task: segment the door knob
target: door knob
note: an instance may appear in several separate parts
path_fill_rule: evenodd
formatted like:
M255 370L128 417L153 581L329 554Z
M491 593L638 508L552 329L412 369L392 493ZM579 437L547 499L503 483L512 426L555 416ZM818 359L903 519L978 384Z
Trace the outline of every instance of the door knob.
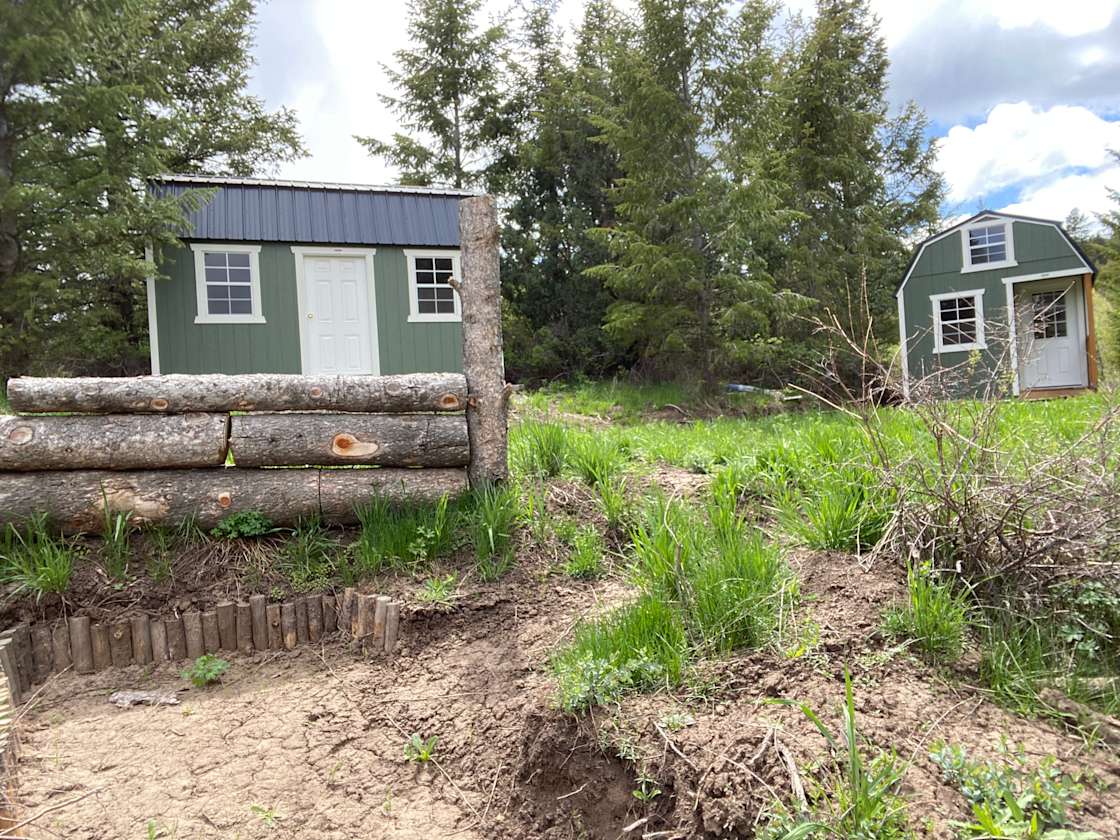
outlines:
M313 313L309 313L311 312L307 313L307 318L309 319L313 319Z

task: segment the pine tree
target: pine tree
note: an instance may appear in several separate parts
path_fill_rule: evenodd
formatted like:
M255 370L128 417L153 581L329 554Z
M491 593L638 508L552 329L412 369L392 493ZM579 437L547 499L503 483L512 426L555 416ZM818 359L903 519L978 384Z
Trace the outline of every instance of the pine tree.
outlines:
M399 95L380 97L398 117L409 133L395 133L389 142L367 137L355 137L373 156L383 157L400 171L400 182L417 185L446 184L459 188L479 181L486 165L485 154L496 133L501 107L498 84L500 71L499 52L506 33L498 24L479 30L475 20L481 8L481 0L410 0L408 34L414 46L394 53L400 69L385 68Z

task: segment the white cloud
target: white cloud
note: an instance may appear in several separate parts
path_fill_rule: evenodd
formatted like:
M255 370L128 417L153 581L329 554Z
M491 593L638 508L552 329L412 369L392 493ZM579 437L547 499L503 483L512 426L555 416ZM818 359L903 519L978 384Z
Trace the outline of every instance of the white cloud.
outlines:
M994 0L992 11L1001 27L1007 29L1025 28L1040 24L1056 31L1063 36L1072 37L1098 31L1107 27L1120 6L1118 0L1063 0L1057 3L1052 0Z
M1046 183L1060 176L1074 175L1070 169L1100 170L1110 163L1109 148L1120 148L1120 123L1107 121L1081 106L1055 106L1046 110L1033 109L1027 102L999 104L989 112L986 121L973 128L955 125L941 141L939 152L939 166L946 179L948 190L947 200L950 205L982 200L985 196L1005 188L1031 181Z
M1107 212L1115 207L1108 196L1108 188L1120 189L1120 165L1105 168L1095 173L1070 175L1039 185L1033 186L1024 191L1019 200L1000 209L1011 213L1063 220L1074 207L1091 216Z

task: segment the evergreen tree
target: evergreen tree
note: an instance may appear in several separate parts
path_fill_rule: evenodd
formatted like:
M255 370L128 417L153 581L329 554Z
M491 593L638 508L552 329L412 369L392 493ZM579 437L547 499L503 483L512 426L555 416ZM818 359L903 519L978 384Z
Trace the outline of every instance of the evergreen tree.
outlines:
M399 169L402 183L418 185L445 184L460 188L478 181L486 164L485 153L495 134L501 108L498 85L500 72L499 51L505 36L501 25L479 29L476 20L482 0L410 0L408 34L414 46L394 53L400 69L385 68L400 95L380 97L393 110L409 133L395 133L389 142L367 137L356 137L372 155L384 158Z

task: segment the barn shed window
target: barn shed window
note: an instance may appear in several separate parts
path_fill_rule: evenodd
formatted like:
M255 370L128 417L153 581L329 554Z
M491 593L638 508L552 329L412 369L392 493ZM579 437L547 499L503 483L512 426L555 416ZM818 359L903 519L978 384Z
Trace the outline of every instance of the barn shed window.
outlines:
M1032 295L1033 319L1033 337L1037 339L1060 338L1066 337L1068 333L1068 323L1065 290L1036 293Z
M1010 222L989 219L967 227L962 232L963 264L962 272L986 270L1015 265L1011 226Z
M461 322L461 309L459 296L451 282L460 276L458 252L440 251L409 251L405 252L408 265L410 300L410 310L409 321L416 322L443 321Z
M225 244L195 243L191 245L194 255L197 302L196 323L265 323L261 303L259 261L260 246Z
M983 290L962 291L930 296L934 326L935 351L940 352L968 351L986 348L984 333L983 302Z

